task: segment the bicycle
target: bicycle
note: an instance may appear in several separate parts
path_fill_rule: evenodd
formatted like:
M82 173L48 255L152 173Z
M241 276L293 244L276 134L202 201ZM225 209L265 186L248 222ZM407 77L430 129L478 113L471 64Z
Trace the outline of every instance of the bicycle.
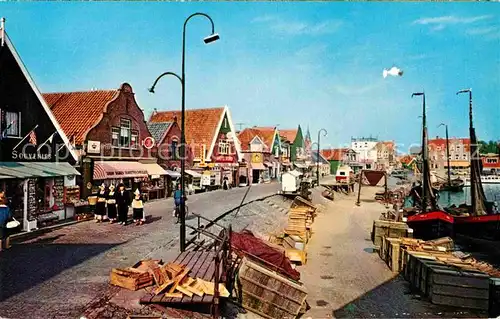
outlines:
M180 216L180 204L178 207L177 205L173 212L173 216L175 217L176 216ZM189 210L188 205L185 205L185 218L187 218L189 213Z

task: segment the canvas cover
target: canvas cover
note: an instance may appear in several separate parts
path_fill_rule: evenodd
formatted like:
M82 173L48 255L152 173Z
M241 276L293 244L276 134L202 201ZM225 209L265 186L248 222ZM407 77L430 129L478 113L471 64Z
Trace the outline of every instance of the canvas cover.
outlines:
M281 274L288 277L293 280L299 281L300 277L300 273L294 269L293 269L289 259L286 257L285 252L273 247L264 241L254 236L252 232L245 230L239 233L237 232L231 232L231 245L236 249L242 252L250 257L254 256L272 265L276 269L271 269L277 271Z

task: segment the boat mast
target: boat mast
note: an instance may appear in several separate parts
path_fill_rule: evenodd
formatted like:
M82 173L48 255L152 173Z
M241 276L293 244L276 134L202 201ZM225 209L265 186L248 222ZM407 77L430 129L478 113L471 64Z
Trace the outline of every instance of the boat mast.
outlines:
M422 171L422 213L426 213L427 209L428 200L428 191L427 187L428 183L427 164L427 155L428 151L427 149L426 126L426 109L425 92L419 93L413 93L412 96L423 96L422 113L422 156L423 160Z
M451 186L451 171L450 162L449 145L448 127L449 126L445 125L446 137L446 141L447 157L448 175L448 185Z

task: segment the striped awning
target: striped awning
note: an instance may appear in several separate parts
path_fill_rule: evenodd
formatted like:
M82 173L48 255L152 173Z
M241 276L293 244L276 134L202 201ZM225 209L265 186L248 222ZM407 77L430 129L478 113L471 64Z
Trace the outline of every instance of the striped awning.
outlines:
M159 165L155 163L142 163L143 166L147 171L149 175L158 175L162 176L163 175L167 175L167 171Z
M197 178L201 178L202 174L199 173L195 171L187 169L186 171L185 169L185 173L192 176L193 177Z
M93 179L96 180L112 179L123 178L137 178L148 177L148 172L145 166L139 162L127 161L100 161L98 162L94 162L94 166Z
M170 170L166 170L167 175L171 176L169 177L177 178L181 176L181 174L179 172Z
M81 175L78 171L68 163L63 162L59 163L53 162L0 162L0 172L1 178L19 178L42 177L49 177L68 176Z
M251 168L254 170L266 170L266 168L263 163L251 163Z

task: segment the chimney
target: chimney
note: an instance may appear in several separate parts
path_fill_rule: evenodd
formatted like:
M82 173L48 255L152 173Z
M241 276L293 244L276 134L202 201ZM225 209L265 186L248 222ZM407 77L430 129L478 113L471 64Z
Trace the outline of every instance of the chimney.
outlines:
M0 21L1 35L1 45L3 48L5 41L5 22L6 20L3 16Z

